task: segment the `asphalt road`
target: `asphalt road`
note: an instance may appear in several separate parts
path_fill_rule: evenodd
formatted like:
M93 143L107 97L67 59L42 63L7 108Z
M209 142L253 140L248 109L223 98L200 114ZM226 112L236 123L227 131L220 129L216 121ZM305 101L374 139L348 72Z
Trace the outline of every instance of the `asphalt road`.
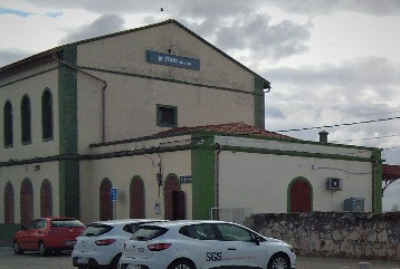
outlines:
M25 268L34 269L73 269L70 253L66 252L59 255L51 255L47 257L40 257L37 252L27 252L22 255L15 255L13 252L11 247L0 247L0 269L27 269ZM298 256L297 269L360 269L360 262L369 262L369 269L400 269L400 261L366 260L335 258L308 257L304 256Z

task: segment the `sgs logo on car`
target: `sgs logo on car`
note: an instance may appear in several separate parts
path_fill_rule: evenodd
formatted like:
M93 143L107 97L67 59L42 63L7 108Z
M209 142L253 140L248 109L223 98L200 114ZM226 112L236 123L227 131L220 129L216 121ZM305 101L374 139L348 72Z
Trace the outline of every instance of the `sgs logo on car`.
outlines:
M207 252L206 257L206 261L218 261L222 260L222 252Z

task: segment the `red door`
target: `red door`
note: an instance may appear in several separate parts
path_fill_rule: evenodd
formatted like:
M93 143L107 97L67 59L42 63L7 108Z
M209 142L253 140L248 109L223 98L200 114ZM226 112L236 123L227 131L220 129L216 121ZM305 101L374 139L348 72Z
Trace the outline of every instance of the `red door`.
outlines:
M130 218L143 218L145 217L144 198L144 186L143 181L139 178L134 178L131 183L130 190Z
M164 187L164 218L167 220L173 220L174 218L175 213L174 212L176 209L173 204L173 192L175 191L179 191L180 187L179 182L177 178L173 176L171 176L166 179Z
M111 191L112 185L111 181L107 178L106 178L102 180L100 187L100 220L109 220L113 219L113 211L111 199Z
M298 180L292 184L290 192L290 212L311 212L311 196L312 194L311 187L307 181L305 180Z
M22 182L21 186L20 195L21 202L20 200L20 219L21 225L28 225L29 222L33 220L33 188L30 179L26 178Z

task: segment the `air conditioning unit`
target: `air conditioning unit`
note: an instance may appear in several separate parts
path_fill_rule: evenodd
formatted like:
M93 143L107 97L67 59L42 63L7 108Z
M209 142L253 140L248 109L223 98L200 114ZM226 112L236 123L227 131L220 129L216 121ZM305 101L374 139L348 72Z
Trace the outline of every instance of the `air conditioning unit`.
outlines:
M342 190L342 182L340 178L327 178L326 181L326 190L330 190L335 191Z

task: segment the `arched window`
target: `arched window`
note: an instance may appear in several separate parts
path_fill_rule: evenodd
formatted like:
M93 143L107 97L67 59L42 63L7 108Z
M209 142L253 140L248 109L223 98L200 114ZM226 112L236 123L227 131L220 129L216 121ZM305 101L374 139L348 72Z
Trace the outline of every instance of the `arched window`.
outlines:
M41 185L40 194L40 211L41 217L51 216L53 215L52 198L52 188L51 183L48 179L44 179Z
M145 218L145 208L144 189L144 185L143 181L140 177L136 176L132 179L130 186L130 218Z
M113 211L111 199L111 192L112 184L109 178L104 178L101 183L100 188L100 220L109 220L113 219Z
M7 225L8 224L14 223L14 190L12 185L11 182L7 182L5 187L4 198L4 221Z
M53 100L52 95L49 89L47 89L43 92L42 99L42 137L44 141L52 140L53 138Z
M295 179L289 184L288 191L288 212L312 212L312 206L313 192L311 183L305 178L301 177Z
M13 145L13 120L12 105L10 101L7 101L5 104L4 109L4 113L3 115L4 119L3 123L4 139L4 146L7 147L12 147Z
M21 225L26 225L31 221L33 220L33 200L34 202L33 195L33 189L31 180L29 178L25 178L22 183L21 185L20 194L20 221Z
M30 100L28 96L24 95L22 99L21 106L21 140L22 144L30 144L31 142L31 109Z

